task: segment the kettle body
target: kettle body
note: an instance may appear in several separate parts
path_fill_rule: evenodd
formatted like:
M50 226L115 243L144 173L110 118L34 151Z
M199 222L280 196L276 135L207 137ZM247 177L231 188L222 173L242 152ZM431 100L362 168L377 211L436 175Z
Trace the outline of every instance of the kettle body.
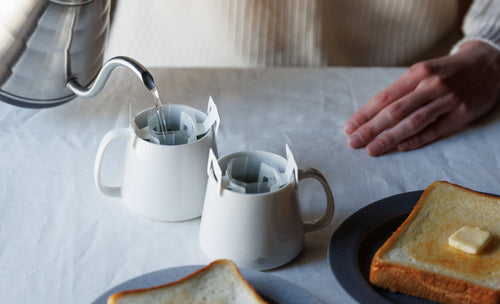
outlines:
M58 105L73 99L76 95L74 91L67 86L68 81L75 79L83 86L88 86L97 76L103 63L104 51L110 24L110 14L111 4L109 0L0 0L0 100L19 106L39 108Z

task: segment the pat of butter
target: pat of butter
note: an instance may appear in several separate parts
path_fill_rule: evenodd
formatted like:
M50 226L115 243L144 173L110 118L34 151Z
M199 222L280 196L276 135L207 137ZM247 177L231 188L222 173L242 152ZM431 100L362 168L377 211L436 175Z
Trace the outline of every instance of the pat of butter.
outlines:
M475 254L479 253L487 244L491 237L490 231L479 229L481 228L462 227L452 235L448 239L449 245L463 251L468 253Z

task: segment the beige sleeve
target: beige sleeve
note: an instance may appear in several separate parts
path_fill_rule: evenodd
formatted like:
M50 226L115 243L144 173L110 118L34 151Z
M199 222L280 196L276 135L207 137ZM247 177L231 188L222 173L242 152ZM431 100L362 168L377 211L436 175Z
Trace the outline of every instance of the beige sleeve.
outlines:
M475 0L466 15L463 26L464 38L455 44L451 51L452 54L457 52L460 46L467 41L478 40L488 44L500 51L500 1L496 0Z

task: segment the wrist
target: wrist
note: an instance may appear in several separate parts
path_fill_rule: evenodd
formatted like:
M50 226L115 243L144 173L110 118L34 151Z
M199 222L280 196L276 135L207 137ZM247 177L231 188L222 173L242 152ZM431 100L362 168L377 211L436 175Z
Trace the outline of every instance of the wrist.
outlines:
M464 60L467 58L474 61L478 64L488 68L493 72L494 76L500 79L500 50L494 47L487 43L480 40L469 40L460 45L455 55L464 56Z
M500 51L499 49L484 41L480 40L471 39L462 43L459 47L456 53L464 53L475 54L478 56L485 58L489 58L493 64L500 65Z

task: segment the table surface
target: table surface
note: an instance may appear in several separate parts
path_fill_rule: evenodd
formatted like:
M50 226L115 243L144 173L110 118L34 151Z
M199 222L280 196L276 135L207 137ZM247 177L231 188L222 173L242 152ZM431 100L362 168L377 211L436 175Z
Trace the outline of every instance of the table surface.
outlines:
M77 98L61 106L44 109L28 109L0 103L0 169L0 273L0 292L5 303L89 303L114 286L145 273L178 266L206 264L210 262L201 252L198 240L199 219L177 223L152 221L133 214L118 200L100 194L93 183L93 167L98 144L107 131L128 125L129 103L137 111L152 106L154 102L150 94L131 73L124 69L115 69L103 91L98 96L90 99ZM266 273L283 278L308 291L324 303L354 303L353 299L340 286L330 268L327 257L328 245L334 231L346 218L367 204L394 194L423 189L436 180L446 180L475 190L498 194L500 151L500 112L496 110L467 130L418 150L404 153L396 152L376 158L368 157L363 150L354 150L349 147L343 129L346 120L372 96L395 80L405 70L401 68L333 68L310 69L288 68L260 69L179 69L151 68L164 103L179 103L205 110L209 96L213 97L219 109L221 124L217 140L220 155L242 150L255 149L285 155L285 143L290 146L299 167L313 167L322 171L331 186L336 202L334 221L325 229L306 234L304 249L296 259L284 266ZM322 195L318 185L309 182L300 189L303 218L312 218L321 212ZM115 143L105 160L104 181L120 184L124 144Z

